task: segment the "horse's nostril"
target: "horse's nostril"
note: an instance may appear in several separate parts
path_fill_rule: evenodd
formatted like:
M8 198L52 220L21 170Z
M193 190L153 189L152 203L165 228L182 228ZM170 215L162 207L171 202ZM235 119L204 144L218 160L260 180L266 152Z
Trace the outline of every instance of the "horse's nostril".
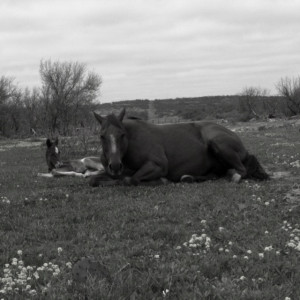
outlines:
M117 173L122 172L123 168L123 164L121 163L116 163L112 162L114 163L109 163L108 166L109 171L112 173Z

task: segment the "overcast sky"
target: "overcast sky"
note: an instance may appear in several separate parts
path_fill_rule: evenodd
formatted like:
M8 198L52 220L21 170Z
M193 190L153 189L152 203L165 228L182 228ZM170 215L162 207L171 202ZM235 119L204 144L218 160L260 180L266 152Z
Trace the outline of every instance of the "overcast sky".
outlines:
M230 95L239 93L245 86L258 86L269 89L272 94L276 93L274 85L282 77L300 75L300 0L81 0L0 0L0 75L16 77L15 82L24 87L40 86L39 65L42 58L63 61L78 61L87 64L88 69L101 75L103 82L101 89L100 102L108 102L119 100L144 99L155 99L212 95Z

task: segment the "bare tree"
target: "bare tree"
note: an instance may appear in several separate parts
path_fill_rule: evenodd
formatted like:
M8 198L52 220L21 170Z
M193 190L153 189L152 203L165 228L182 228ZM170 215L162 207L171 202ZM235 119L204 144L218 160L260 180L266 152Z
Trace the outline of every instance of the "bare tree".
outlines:
M65 135L69 130L70 123L76 126L81 107L84 105L91 104L97 97L102 80L101 80L100 76L92 72L87 72L86 65L76 62L53 62L50 60L43 61L43 59L40 64L40 73L42 81L42 97L45 107L51 131L61 130Z
M287 106L289 110L292 115L296 115L300 114L300 76L296 77L290 78L289 77L281 78L279 82L275 85L278 91L281 96L285 97Z
M32 133L33 130L36 131L37 127L42 124L38 124L43 122L41 119L41 98L39 90L36 88L32 88L34 89L30 90L26 88L23 93L22 100L24 108L24 115L26 119L27 127L27 132Z
M18 87L14 82L14 78L3 76L0 79L0 132L4 135L8 136L10 131L13 130L16 134L20 128L20 113L22 104L21 103L21 91Z
M268 90L260 88L261 87L245 87L242 92L241 94L240 103L239 103L241 110L247 113L249 118L254 117L258 118L260 116L259 115L256 109L255 102L257 100L261 100L268 95Z

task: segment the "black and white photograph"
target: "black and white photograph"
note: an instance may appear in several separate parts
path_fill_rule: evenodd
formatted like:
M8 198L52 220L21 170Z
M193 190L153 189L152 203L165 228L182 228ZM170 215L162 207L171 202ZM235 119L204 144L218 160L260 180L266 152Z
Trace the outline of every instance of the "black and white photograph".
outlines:
M0 0L0 300L30 299L55 300L145 300L150 299L193 300L300 300L300 0Z

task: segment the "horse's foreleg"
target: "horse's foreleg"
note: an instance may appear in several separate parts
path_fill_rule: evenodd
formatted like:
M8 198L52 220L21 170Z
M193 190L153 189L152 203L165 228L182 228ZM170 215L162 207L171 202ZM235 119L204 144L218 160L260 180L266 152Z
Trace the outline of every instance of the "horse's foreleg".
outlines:
M166 176L167 172L165 167L159 165L152 161L148 161L130 178L125 181L130 184L136 185L138 184L142 181L154 181Z
M121 179L114 179L107 174L102 172L97 175L94 175L90 177L89 184L90 186L95 187L102 186L106 186L119 185L121 181L119 180Z

